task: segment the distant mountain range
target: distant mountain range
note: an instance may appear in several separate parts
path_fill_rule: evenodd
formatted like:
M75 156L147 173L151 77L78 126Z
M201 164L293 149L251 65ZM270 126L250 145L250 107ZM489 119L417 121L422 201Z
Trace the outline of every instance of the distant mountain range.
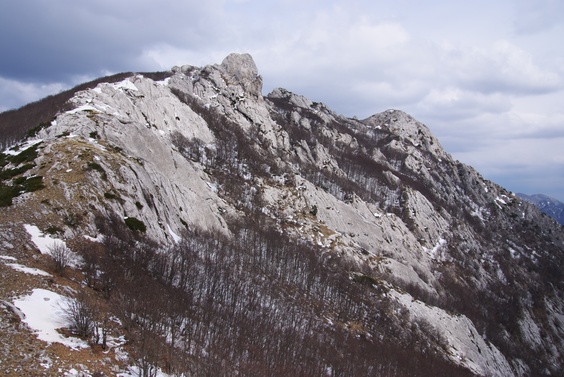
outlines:
M539 208L542 212L552 217L562 225L564 225L564 203L558 200L548 196L542 194L538 194L528 195L521 193L516 194L521 198L533 204Z

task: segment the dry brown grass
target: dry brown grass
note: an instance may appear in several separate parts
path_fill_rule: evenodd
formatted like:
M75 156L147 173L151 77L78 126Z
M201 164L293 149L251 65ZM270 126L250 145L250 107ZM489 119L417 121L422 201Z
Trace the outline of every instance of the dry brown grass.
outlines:
M53 184L52 179L58 179L67 182L79 181L84 172L80 167L79 161L72 161L69 155L68 169L76 170L75 175L68 173L62 169L54 175L52 170L47 173L48 167L36 168L35 174L49 174L46 188L17 199L14 205L0 209L0 256L15 258L17 260L0 259L0 300L12 303L18 298L31 293L34 288L46 289L68 296L68 288L77 291L84 291L96 301L96 293L80 284L84 279L80 271L67 268L60 277L53 272L51 258L40 253L33 244L23 225L27 223L35 225L44 231L50 226L63 227L60 211L55 210L56 205L65 201L65 194L59 185ZM98 372L106 376L116 376L115 367L123 369L124 365L116 359L114 350L103 350L98 346L77 350L72 350L59 343L48 344L38 339L32 331L14 312L4 305L0 303L0 376L60 376L72 369L79 371L88 371L87 376ZM6 263L16 263L41 269L52 274L52 276L37 276L18 271L10 267ZM70 246L81 240L66 240ZM120 329L114 328L113 335L121 334Z

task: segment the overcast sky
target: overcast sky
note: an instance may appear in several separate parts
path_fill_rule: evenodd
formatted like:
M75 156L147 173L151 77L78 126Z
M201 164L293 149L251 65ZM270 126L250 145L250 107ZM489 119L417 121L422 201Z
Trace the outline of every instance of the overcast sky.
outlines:
M364 118L389 108L401 109L427 125L454 158L473 166L486 177L515 192L543 193L564 201L564 1L558 0L378 0L157 0L19 0L0 2L0 111L7 110L105 74L127 71L157 71L184 64L201 65L220 63L229 52L250 52L264 80L264 95L276 87L282 87L327 105L337 112L350 117Z

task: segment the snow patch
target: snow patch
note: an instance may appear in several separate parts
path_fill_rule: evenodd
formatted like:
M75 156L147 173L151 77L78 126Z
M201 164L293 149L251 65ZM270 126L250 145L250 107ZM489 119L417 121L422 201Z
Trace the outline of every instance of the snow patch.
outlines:
M38 227L24 223L24 227L28 233L31 237L33 242L42 254L51 254L51 250L53 247L60 246L66 247L66 243L62 240L50 237L49 235L46 235L41 232Z
M38 227L28 224L24 224L25 229L31 237L33 242L42 254L52 255L52 249L59 247L63 247L69 250L69 261L68 265L75 268L80 266L82 262L80 256L73 252L69 249L64 241L47 235L40 231Z
M14 305L20 309L25 315L24 321L30 328L36 332L38 339L50 343L60 343L72 349L89 348L87 342L77 338L71 337L65 337L56 330L67 325L64 319L63 310L65 303L68 298L57 293L48 290L35 288L31 294L14 301Z
M36 139L32 140L29 140L25 142L17 148L17 150L12 147L5 150L4 150L3 154L14 156L18 155L24 151L32 147L37 144L41 143L44 139Z
M113 87L116 89L125 89L134 91L138 91L138 88L128 79L123 80L123 81L113 84Z
M20 264L14 263L6 264L6 265L18 271L33 275L44 276L53 276L45 271L35 268L31 268Z
M102 234L98 234L96 237L92 237L87 235L83 235L84 238L90 241L95 242L102 243L104 240L104 236Z
M170 226L170 225L167 224L167 228L169 233L172 237L175 243L179 243L182 239L181 237L174 232Z
M171 77L169 77L165 79L160 81L159 81L154 82L158 85L164 86L168 86L170 82Z
M65 113L70 114L75 114L79 112L86 111L97 111L98 109L91 105L83 105L71 110L70 110Z
M431 258L436 259L439 255L438 254L440 253L441 249L447 242L446 240L441 238L432 249L429 249L425 247L423 247L424 252L426 252Z
M218 191L218 189L217 184L213 184L209 182L206 182L207 186L211 189L212 192L217 193Z

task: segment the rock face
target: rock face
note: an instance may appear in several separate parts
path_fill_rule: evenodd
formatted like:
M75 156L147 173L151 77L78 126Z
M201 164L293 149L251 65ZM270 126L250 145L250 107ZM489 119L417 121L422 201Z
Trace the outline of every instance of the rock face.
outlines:
M231 54L225 58L221 64L221 69L226 73L226 82L236 85L240 85L246 93L250 94L258 98L262 96L262 80L258 73L258 70L252 58L249 54Z
M452 159L425 126L400 110L388 110L361 121L339 116L323 105L279 88L263 98L262 81L250 54L231 54L219 65L174 67L167 79L159 82L136 74L118 83L104 83L73 96L73 110L60 114L36 136L43 141L34 168L28 174L43 175L46 189L18 197L6 213L17 213L19 221L45 226L56 224L68 239L84 233L94 237L98 234L93 213L139 219L146 227L145 236L165 248L176 243L186 229L201 229L233 238L232 222L268 219L280 231L349 261L388 289L388 296L411 317L429 324L426 331L442 338L433 352L475 375L494 376L557 374L564 368L564 312L562 268L564 246L562 229L543 217L535 207L487 180L472 168ZM51 208L62 208L66 217L80 217L80 223L71 225L51 213ZM26 214L26 208L35 208L34 215Z
M527 194L518 193L517 195L524 200L528 201L536 206L544 213L556 220L559 224L564 225L564 203L557 200L548 196L540 194L526 195Z

